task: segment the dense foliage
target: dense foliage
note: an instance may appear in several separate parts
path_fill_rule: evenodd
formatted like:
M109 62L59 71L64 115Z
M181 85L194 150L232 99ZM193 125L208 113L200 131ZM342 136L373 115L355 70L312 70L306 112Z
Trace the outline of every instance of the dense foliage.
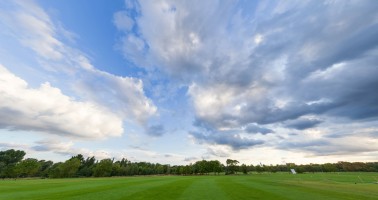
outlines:
M97 160L93 157L84 158L81 154L72 157L64 162L53 163L52 161L39 160L32 158L23 159L26 153L20 150L9 149L11 150L0 151L0 178L46 177L53 178L84 177L99 177L122 176L147 175L193 175L218 174L222 172L226 174L234 174L240 172L246 174L253 171L260 173L265 172L288 172L294 168L298 173L309 172L355 172L359 171L368 172L378 172L378 162L344 162L320 164L315 164L297 165L293 163L289 163L282 165L248 165L244 164L238 165L240 161L228 159L225 166L217 160L203 160L187 165L176 165L172 166L165 164L142 162L132 162L124 158L118 161L111 159L107 159Z

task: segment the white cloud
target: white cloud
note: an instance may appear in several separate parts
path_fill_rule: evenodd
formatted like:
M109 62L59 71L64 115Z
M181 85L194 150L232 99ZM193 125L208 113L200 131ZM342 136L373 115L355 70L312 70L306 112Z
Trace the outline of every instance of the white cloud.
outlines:
M144 125L148 118L157 112L157 108L150 99L145 96L143 89L143 84L141 80L136 78L118 76L97 69L91 63L87 56L79 50L63 42L60 38L64 37L68 33L59 24L54 22L44 10L37 5L30 1L26 2L21 1L14 4L10 3L12 9L0 9L2 11L0 21L3 22L4 28L11 31L10 35L20 42L27 48L29 48L37 54L37 59L41 66L49 71L48 75L54 78L54 80L67 87L71 87L71 92L76 92L76 96L82 99L94 102L99 105L104 106L126 120L133 121ZM131 24L126 24L127 19L123 12L115 15L116 19L115 23L119 25L122 30L131 27ZM141 48L142 43L139 38L134 37L132 41L136 46L136 48ZM74 84L69 85L71 80ZM72 41L72 38L67 39Z
M151 80L144 83L168 98L176 98L155 87L157 73L170 78L161 81L167 89L173 81L182 88L179 95L187 88L195 116L192 136L196 142L209 146L207 156L215 155L237 157L239 152L243 154L240 158L247 159L253 149L258 149L259 159L263 159L264 148L269 146L280 150L270 150L269 156L278 157L273 152L285 150L292 151L302 150L306 152L289 154L295 157L356 153L371 155L376 154L376 125L378 113L377 76L378 35L377 14L378 4L367 2L339 2L332 4L316 1L294 1L289 4L281 1L242 2L228 1L182 1L160 0L152 2L143 0L139 2L126 0L125 10L113 14L113 24L124 33L118 45L127 60L140 67L146 68L146 77ZM104 113L120 121L117 128L122 128L122 120L146 124L157 111L156 105L145 94L142 81L136 78L117 76L97 69L84 53L63 41L72 41L72 34L66 31L42 9L32 2L4 3L12 6L0 6L0 25L4 35L9 36L24 45L24 51L31 51L40 65L48 69L52 84L44 83L39 87L32 88L23 80L14 75L2 78L4 82L15 84L1 88L2 100L3 119L11 118L0 123L1 127L26 130L48 131L55 134L88 137L89 130L79 131L76 126L68 127L61 123L62 119L69 124L68 116L89 121L97 125L97 113ZM127 153L158 160L166 155L151 151ZM72 147L65 149L56 144L56 149L72 152L86 152ZM166 124L155 128L156 136L165 132ZM66 80L72 87L70 91L62 86ZM104 156L111 155L107 149L98 153ZM95 132L97 138L117 135L99 134ZM59 113L70 113L74 108L79 111L66 116ZM359 127L346 126L353 122L360 123ZM100 124L102 130L114 128ZM360 133L366 129L374 130L367 133ZM86 111L96 113L87 117ZM22 106L15 108L14 101ZM78 100L71 99L73 93ZM340 119L346 120L337 124Z
M63 154L74 155L80 153L72 148L74 144L72 141L65 142L49 139L44 139L46 140L41 140L36 142L37 145L36 145L32 147L31 148L36 151L52 151L56 153Z
M76 101L65 95L57 88L53 87L48 83L44 83L38 88L29 88L27 83L7 70L5 67L0 65L0 122L1 128L13 130L29 130L45 132L51 134L90 138L101 138L113 136L120 136L123 132L122 123L122 119L105 108L93 103Z
M221 84L208 86L192 84L189 88L188 94L192 97L196 113L198 118L204 119L215 128L220 129L236 127L241 126L240 121L241 123L240 117L245 115L245 110L252 105L254 109L258 110L265 106L266 100L269 95L269 91L263 86L252 86L246 90L240 87L233 87L229 85L220 83ZM260 120L261 116L252 112L248 114L250 119L256 120Z
M11 142L9 143L5 142L1 142L0 145L0 150L15 149L28 149L29 147L30 146L23 144L18 143L20 142Z
M54 60L59 60L63 58L62 51L63 45L57 38L56 40L55 28L47 14L39 7L31 1L25 2L18 1L13 3L17 4L12 8L15 10L9 10L1 9L2 11L1 17L0 21L9 26L7 27L12 34L18 36L20 41L23 45L27 46L33 50L39 55L44 58Z
M376 10L378 5L370 2L359 3L351 2L338 2L338 4L327 4L317 1L298 1L287 3L278 1L260 2L256 4L212 1L203 2L162 0L154 3L141 0L138 15L134 22L138 32L138 37L146 48L134 48L132 53L124 51L125 57L143 67L155 67L186 85L194 107L196 117L195 124L200 129L194 136L201 142L214 143L237 146L232 134L236 131L224 132L228 130L239 130L251 123L258 125L269 124L272 128L282 128L289 119L293 123L286 126L304 129L326 126L320 121L293 121L311 115L318 119L323 117L376 120L378 113L377 105L378 97L375 92L377 87L377 40ZM229 140L217 139L219 134L228 134ZM270 137L277 134L276 142L281 135L272 129L275 133L262 137ZM203 134L201 128L205 128L208 134ZM123 38L130 37L127 32ZM150 62L141 64L141 60ZM342 145L336 142L328 144ZM254 142L244 146L253 146ZM346 135L351 130L345 130Z
M224 157L229 157L231 154L232 150L229 146L223 145L209 145L207 148L207 153L204 155L207 156Z
M261 34L257 34L254 38L254 42L257 44L260 44L263 40L263 36Z
M113 17L113 22L118 29L126 32L131 30L134 24L134 22L127 14L127 12L123 11L118 11L120 12L116 12Z
M141 124L145 124L149 117L153 115L157 112L157 109L151 100L144 95L143 86L143 82L139 79L128 77L124 77L116 76L99 70L95 70L90 73L83 74L81 80L76 81L75 88L82 96L100 103L112 109L112 111L127 120L137 122Z
M125 0L125 4L127 9L135 9L136 7L136 5L134 4L136 4L134 0Z
M36 141L34 146L28 146L27 148L27 152L31 151L32 155L36 153L52 152L65 156L75 156L79 154L81 154L85 157L90 157L94 156L97 160L112 158L115 153L114 152L110 152L107 150L99 149L95 150L91 150L86 148L79 148L75 147L75 143L71 141L60 141L52 139L43 139L45 140Z
M348 155L365 153L367 155L371 155L378 152L378 140L373 137L369 136L359 135L349 135L338 138L327 138L323 131L312 131L315 132L310 134L308 130L305 135L301 135L301 137L293 137L287 138L278 145L279 148L292 151L296 150L307 153L310 156L318 156L341 155Z

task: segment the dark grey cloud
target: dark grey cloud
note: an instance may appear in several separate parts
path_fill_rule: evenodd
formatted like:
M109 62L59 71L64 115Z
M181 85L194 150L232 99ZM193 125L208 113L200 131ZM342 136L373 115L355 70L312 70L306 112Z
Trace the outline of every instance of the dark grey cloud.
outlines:
M321 147L328 146L331 144L328 140L324 139L315 139L317 140L303 141L286 141L282 143L281 143L279 147L283 149L301 149L305 148L311 150L309 149L317 148Z
M293 141L285 141L279 144L276 148L281 149L293 151L299 151L309 153L315 156L341 155L345 155L358 154L365 152L376 152L378 149L375 145L372 146L366 145L366 138L359 141L355 139L345 139L339 138L336 140L331 141L326 138L322 139L317 139L305 140L305 139Z
M315 127L316 126L321 123L322 123L322 121L313 119L300 119L298 120L293 120L285 123L287 128L290 128L299 130L303 130Z
M81 150L74 148L73 149L73 144L72 142L53 140L41 140L35 142L35 145L31 146L30 147L31 150L39 152L53 152L57 154L66 155L75 155L79 153L83 153L82 150Z
M250 84L265 88L267 92L256 101L256 97L247 95L239 99L244 105L238 114L228 113L229 107L236 106L231 103L219 109L219 114L214 116L201 116L202 122L196 124L210 124L214 127L225 126L231 120L234 125L243 126L252 122L260 124L268 124L292 120L310 114L318 115L323 114L333 116L346 117L352 119L364 119L371 118L375 120L378 115L378 93L374 91L378 88L377 81L378 70L376 66L377 61L376 56L378 42L375 36L378 31L378 25L366 22L366 18L374 18L377 5L370 2L364 2L355 7L354 3L344 3L341 9L339 5L325 4L318 2L309 2L294 6L286 5L287 11L277 15L272 13L258 26L255 32L261 32L280 29L279 31L270 33L256 50L250 54L250 60L246 61L246 65L219 67L214 75L218 77L206 81L207 88L225 81L237 94L243 93L248 94L249 91L255 89ZM282 67L282 76L273 82L261 78L275 73L269 69L275 64L269 60L278 60L285 57ZM282 108L274 105L274 99L289 99ZM244 84L234 84L234 76L240 79L247 79L248 81L238 80ZM338 10L337 14L332 12ZM352 15L349 11L354 11Z
M214 133L196 132L192 132L190 133L198 142L203 143L215 144L222 145L226 145L231 147L231 148L235 150L246 149L254 146L263 144L264 143L262 140L258 140L246 138L242 137L240 134L227 132L220 131L216 133Z
M316 155L321 155L332 154L336 152L340 152L340 149L337 150L335 146L332 146L332 143L325 139L315 139L317 140L305 141L286 141L282 143L281 143L276 147L279 149L294 151L299 151L309 153Z
M0 142L0 150L4 150L2 149L6 150L11 148L14 149L22 149L24 150L29 149L29 146L22 144L14 143L10 143Z
M208 121L209 120L198 118L196 118L193 123L193 126L200 127L205 129L209 131L213 130L214 128L215 127L211 125Z
M30 148L34 149L32 150L38 151L42 151L43 152L48 151L51 149L46 146L41 145L37 145Z
M378 4L374 1L299 1L290 3L279 1L261 1L255 4L239 5L232 1L225 4L219 4L215 1L207 1L205 5L185 2L176 2L171 5L176 7L175 12L163 19L153 6L145 2L141 3L140 13L148 13L135 23L141 33L140 39L151 48L140 51L158 69L186 84L195 110L195 120L193 124L198 130L190 134L200 142L205 143L227 145L235 149L247 148L264 142L243 138L237 132L220 130L242 130L244 126L246 132L266 134L273 131L262 126L271 124L301 130L317 126L325 126L330 125L317 120L304 120L307 116L349 119L349 121L363 120L378 121L378 64L378 31L377 16ZM154 34L149 32L155 27L166 27L165 32ZM315 151L320 149L314 144L304 144L303 148L311 148ZM287 144L296 148L302 148L300 144ZM181 12L190 13L186 15L174 15ZM331 152L338 148L326 148ZM345 135L356 134L345 131ZM325 141L319 140L318 147Z
M256 124L249 124L245 129L246 132L251 133L260 133L265 135L266 134L270 133L274 133L274 131L270 129L255 125Z
M186 158L182 161L191 162L199 159L196 157L184 157Z
M226 149L225 151L225 149L213 148L207 148L207 153L203 156L208 156L208 157L212 156L223 157L228 157L230 156L230 152Z
M302 116L313 114L322 114L332 109L339 107L341 103L329 102L318 102L310 104L311 105L301 102L288 102L284 108L271 107L266 105L268 101L262 103L247 105L241 109L241 114L237 115L225 114L220 114L215 116L203 117L197 117L193 125L208 130L215 130L219 127L223 127L238 128L244 126L248 127L251 123L262 124L260 125L272 124L282 122L289 120L294 120ZM263 133L268 133L270 130L259 130ZM251 130L256 129L255 132L257 132L256 127L252 127Z
M165 130L163 125L159 124L160 125L154 125L148 126L146 133L151 136L153 136L157 137L161 136L165 134Z
M128 145L130 148L140 150L149 150L146 148L144 148L148 145L146 144L141 144L139 145Z

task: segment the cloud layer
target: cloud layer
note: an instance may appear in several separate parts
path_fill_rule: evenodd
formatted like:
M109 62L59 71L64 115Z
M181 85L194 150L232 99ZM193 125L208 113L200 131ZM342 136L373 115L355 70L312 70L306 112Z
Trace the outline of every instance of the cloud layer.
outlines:
M123 42L123 53L127 59L147 69L158 68L174 79L179 80L188 87L188 94L192 101L196 117L194 125L199 129L191 134L201 143L206 142L211 144L228 145L235 149L247 148L262 143L239 137L244 132L275 133L279 138L289 133L285 128L300 130L309 129L321 126L322 118L327 117L351 120L377 120L378 114L378 78L377 58L378 52L378 16L377 12L378 4L372 1L294 1L289 3L278 1L244 2L226 1L221 3L217 1L198 2L161 0L153 3L141 0L133 7L134 13L126 19L131 21L138 34L117 25L124 33ZM264 126L281 127L280 133ZM245 128L252 123L256 127ZM120 16L115 16L116 22Z
M66 38L69 32L62 28L59 23L55 23L43 9L31 1L25 2L18 1L14 2L2 2L0 25L10 37L18 42L34 54L38 65L33 67L42 71L65 89L70 88L67 96L63 95L59 89L53 87L48 83L43 83L39 89L28 88L24 80L17 77L11 80L3 80L6 87L14 90L14 97L6 93L0 96L0 101L10 101L18 95L19 102L2 105L2 115L12 117L18 115L18 119L10 122L4 122L3 127L7 128L27 130L34 130L57 134L63 134L88 137L118 136L123 134L122 121L125 120L145 126L147 120L157 112L157 108L150 99L145 96L142 81L138 78L118 76L99 70L92 65L88 57L68 42L73 38ZM23 107L34 107L36 110L29 113ZM7 73L2 76L15 76L2 67L3 71ZM82 100L74 102L74 98Z
M103 156L118 155L125 153L153 159L188 160L232 157L250 159L250 153L266 154L280 160L280 153L305 158L328 156L336 158L340 155L359 155L371 158L377 155L378 89L378 4L374 1L230 1L126 0L123 8L96 13L102 3L87 7L85 15L100 19L101 23L93 29L77 29L75 33L67 31L55 12L61 13L67 25L74 28L88 21L70 22L80 9L72 10L72 16L65 18L67 10L53 7L62 5L77 6L77 2L53 3L26 1L0 1L0 128L6 141L8 135L18 132L33 131L39 134L22 135L29 144L16 144L3 141L0 145L7 148L21 146L36 152L54 152L60 155L68 155L80 152L90 155L98 154ZM86 139L105 138L124 135L116 139L85 143ZM85 40L88 33L101 44L86 45L95 40ZM98 59L105 59L98 62L110 66L112 73L107 71L107 66L97 66ZM180 155L164 151L173 149L189 155ZM95 150L76 148L82 145L104 150ZM45 139L50 137L61 136L62 141ZM95 32L107 25L106 32ZM138 144L143 144L143 149L134 147ZM70 142L64 142L65 137L69 137Z
M115 136L120 136L123 132L122 119L105 108L93 103L76 101L62 93L59 89L52 86L48 83L44 83L38 88L30 88L25 81L11 73L4 67L0 65L0 128L14 130L38 131L63 136L72 136L88 138L101 138Z

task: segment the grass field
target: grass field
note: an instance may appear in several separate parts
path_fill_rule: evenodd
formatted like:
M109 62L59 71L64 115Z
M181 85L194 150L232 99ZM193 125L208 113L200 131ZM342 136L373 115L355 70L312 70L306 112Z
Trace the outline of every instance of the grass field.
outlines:
M101 178L52 179L12 180L0 180L0 199L8 200L15 199L19 200L24 199L99 199L103 200L114 199L214 199L218 200L227 199L304 199L308 200L313 199L319 200L334 199L378 199L378 173L329 173L301 174L293 175L285 173L277 173L275 174L258 174L227 176L222 175L218 176L165 176L143 177Z

